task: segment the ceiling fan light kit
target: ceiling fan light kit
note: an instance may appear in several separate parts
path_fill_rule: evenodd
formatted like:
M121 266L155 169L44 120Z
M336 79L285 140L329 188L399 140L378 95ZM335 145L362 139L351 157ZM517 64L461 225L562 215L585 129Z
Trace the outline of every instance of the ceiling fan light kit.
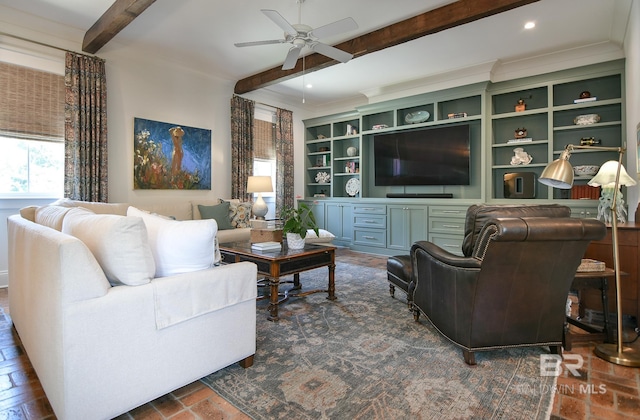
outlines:
M353 54L344 51L319 41L319 39L337 35L341 33L357 29L358 25L351 17L340 20L314 29L307 25L301 23L295 24L290 24L278 11L267 9L261 9L262 14L263 13L284 31L284 39L235 43L235 47L242 47L275 44L288 43L292 45L288 52L281 70L290 70L294 68L301 53L304 46L308 47L313 51L326 56L340 62L345 63L353 58ZM299 21L300 19L300 8L304 0L297 0L299 7Z

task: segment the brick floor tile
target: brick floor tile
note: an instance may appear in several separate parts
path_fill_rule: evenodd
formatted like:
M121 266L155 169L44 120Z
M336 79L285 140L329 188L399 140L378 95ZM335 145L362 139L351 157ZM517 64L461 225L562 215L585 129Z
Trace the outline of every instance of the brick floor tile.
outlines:
M203 400L210 398L215 392L209 388L205 387L181 398L180 400L184 405L188 407L193 405Z
M191 407L191 411L197 415L204 419L211 420L221 420L225 419L225 413L218 404L209 399L206 399L199 402Z
M563 418L571 420L574 419L584 419L587 412L587 408L585 402L582 400L567 396L563 396L561 409L560 410L560 414Z
M185 406L177 399L171 394L167 394L151 402L152 405L165 417L170 417L185 409Z
M629 396L618 393L616 394L617 400L617 405L618 411L627 414L635 416L636 418L640 418L640 399L636 397Z

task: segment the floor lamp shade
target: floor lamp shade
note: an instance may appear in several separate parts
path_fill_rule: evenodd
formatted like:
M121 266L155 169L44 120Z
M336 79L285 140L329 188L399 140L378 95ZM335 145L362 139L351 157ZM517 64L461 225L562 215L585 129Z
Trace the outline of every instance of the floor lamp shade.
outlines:
M271 176L249 176L247 183L247 193L258 193L258 196L252 207L252 214L258 219L264 219L268 211L267 205L262 197L262 193L273 192Z

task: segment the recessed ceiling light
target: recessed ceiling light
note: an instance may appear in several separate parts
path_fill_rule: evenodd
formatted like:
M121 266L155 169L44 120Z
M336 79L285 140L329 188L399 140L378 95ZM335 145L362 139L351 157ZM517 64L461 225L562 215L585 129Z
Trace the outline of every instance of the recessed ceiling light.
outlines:
M531 21L527 22L526 22L524 26L525 29L532 29L536 26L535 22Z
M306 84L306 88L310 88L309 89L313 87L313 85L311 84Z

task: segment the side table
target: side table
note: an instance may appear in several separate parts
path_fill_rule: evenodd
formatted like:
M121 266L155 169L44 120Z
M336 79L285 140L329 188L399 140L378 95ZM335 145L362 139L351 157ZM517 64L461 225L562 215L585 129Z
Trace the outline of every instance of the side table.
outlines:
M604 319L602 328L597 327L581 322L579 318L584 316L584 310L580 299L581 306L578 320L567 315L565 329L563 337L563 346L565 350L571 350L573 343L578 343L596 341L602 341L610 343L615 342L612 329L609 324L609 304L608 297L609 279L615 279L615 273L613 269L606 267L604 271L590 272L577 272L571 286L571 290L578 290L579 292L585 289L599 289L601 293L602 305ZM570 332L568 328L568 324L574 325L582 330L587 332L587 334L579 334ZM621 272L621 276L627 274Z

